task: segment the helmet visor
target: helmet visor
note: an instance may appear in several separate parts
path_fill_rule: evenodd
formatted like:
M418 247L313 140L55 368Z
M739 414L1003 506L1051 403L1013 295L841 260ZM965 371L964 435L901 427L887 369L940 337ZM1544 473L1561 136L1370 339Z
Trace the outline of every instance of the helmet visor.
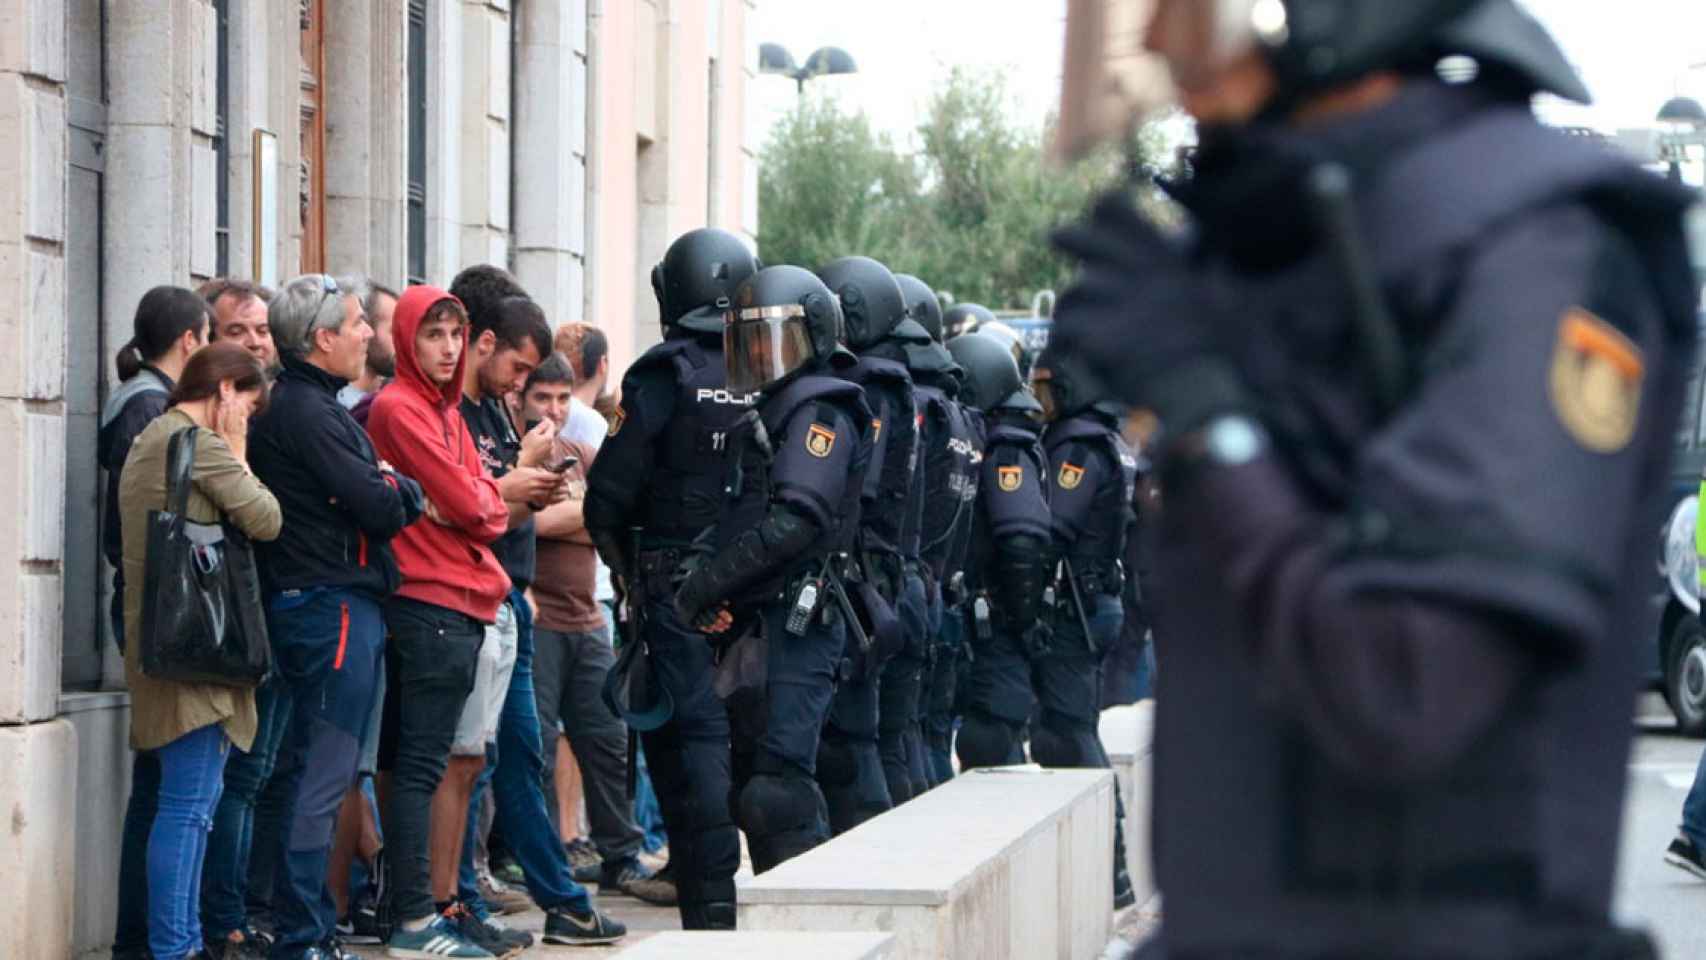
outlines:
M1055 143L1056 155L1067 161L1078 159L1101 143L1121 138L1146 116L1158 114L1175 105L1179 88L1190 89L1209 82L1223 66L1252 49L1261 33L1285 30L1285 6L1278 0L1069 0L1061 105Z
M725 319L724 338L727 389L736 393L751 393L779 380L808 363L814 356L804 308L794 305L755 307L729 311Z

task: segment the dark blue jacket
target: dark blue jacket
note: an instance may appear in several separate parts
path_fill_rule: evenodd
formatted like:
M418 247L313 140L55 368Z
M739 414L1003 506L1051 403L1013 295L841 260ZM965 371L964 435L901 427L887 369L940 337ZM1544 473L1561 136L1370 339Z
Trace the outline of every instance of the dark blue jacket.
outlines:
M284 516L283 531L275 541L259 545L263 583L268 591L322 587L357 589L382 598L396 591L401 577L388 541L421 514L424 503L419 485L405 476L379 469L377 455L366 433L336 399L346 381L304 362L289 358L273 389L268 409L252 422L248 450L251 468L279 500Z

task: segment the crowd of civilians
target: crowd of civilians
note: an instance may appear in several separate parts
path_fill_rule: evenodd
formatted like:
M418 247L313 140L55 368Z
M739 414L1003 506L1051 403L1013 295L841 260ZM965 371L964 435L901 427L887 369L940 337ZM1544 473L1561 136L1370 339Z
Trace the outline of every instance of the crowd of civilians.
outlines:
M641 759L632 796L626 729L599 698L613 660L610 581L582 524L585 479L613 409L606 339L595 327L569 322L553 333L545 313L504 269L476 265L457 275L449 290L420 284L397 293L363 278L300 276L274 291L236 280L149 290L136 309L134 336L116 358L121 382L101 411L100 458L108 476L102 546L115 571L111 616L132 696L133 779L123 832L114 959L337 960L346 942L384 942L391 957L509 958L533 944L531 934L504 927L497 914L539 906L547 943L596 944L620 940L624 927L597 909L585 884L661 904L674 903L657 812ZM149 512L167 509L167 450L172 436L198 429L187 518L231 525L255 542L274 669L257 688L178 682L145 675L137 653Z

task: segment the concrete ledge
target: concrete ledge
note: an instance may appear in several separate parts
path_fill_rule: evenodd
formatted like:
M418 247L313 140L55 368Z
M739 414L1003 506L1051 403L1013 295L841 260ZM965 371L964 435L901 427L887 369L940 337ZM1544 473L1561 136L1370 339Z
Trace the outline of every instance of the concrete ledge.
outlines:
M72 954L73 882L77 864L74 856L73 811L77 801L77 737L72 725L61 719L37 724L0 727L0 815L5 817L6 841L0 844L0 955L9 960L60 960Z
M1111 921L1113 774L1100 770L1040 770L1033 767L972 771L761 876L742 881L738 895L741 931L786 930L808 931L881 930L896 934L895 958L993 960L1044 957L1085 960L1098 956L1108 938Z
M1156 892L1151 855L1151 782L1154 714L1154 700L1144 700L1136 704L1111 708L1102 712L1099 727L1099 736L1117 778L1125 811L1124 833L1128 871L1139 906L1145 904Z
M655 934L616 954L620 960L802 960L889 960L893 955L893 936L881 933L815 933L760 931L709 932L673 931Z

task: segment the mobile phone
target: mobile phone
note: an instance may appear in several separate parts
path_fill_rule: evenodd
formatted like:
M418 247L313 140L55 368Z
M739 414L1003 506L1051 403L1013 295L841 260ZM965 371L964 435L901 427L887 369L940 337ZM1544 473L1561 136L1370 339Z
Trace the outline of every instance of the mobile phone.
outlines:
M578 457L572 454L567 454L559 461L549 466L547 469L555 473L560 474L564 473L579 462Z

